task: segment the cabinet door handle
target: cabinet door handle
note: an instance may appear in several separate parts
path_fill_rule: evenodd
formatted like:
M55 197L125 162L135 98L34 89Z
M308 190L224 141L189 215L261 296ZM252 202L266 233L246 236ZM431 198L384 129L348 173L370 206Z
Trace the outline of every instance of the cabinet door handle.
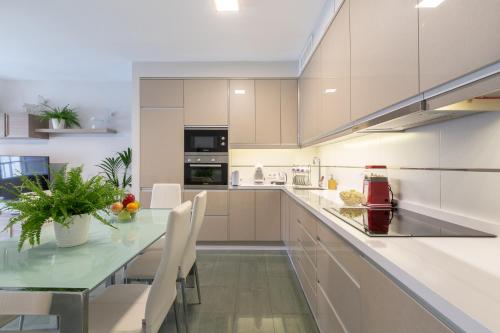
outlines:
M8 137L9 135L9 128L8 124L9 120L8 114L4 114L4 137Z

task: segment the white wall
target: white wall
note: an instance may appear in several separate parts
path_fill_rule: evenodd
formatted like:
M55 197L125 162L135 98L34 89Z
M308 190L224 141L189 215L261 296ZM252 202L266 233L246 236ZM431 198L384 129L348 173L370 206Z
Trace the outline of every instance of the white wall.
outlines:
M498 189L500 182L500 116L496 113L483 113L455 120L414 129L404 133L373 134L347 141L319 146L318 151L324 165L328 165L326 173L333 173L342 187L361 190L363 166L371 164L383 164L388 166L391 185L402 206L444 217L449 215L464 221L468 224L487 230L497 230L500 225L500 206L498 202ZM463 171L454 169L489 169Z
M0 140L0 154L25 155L48 155L52 163L68 163L73 166L84 165L85 175L91 175L99 172L95 165L99 163L103 158L131 146L130 121L131 82L51 81L0 81L0 112L24 112L22 105L26 103L37 103L39 94L48 99L51 105L63 106L67 104L77 108L83 128L88 126L91 116L106 114L110 111L115 111L116 115L109 126L117 130L118 134L100 135L76 135L53 136L48 140Z

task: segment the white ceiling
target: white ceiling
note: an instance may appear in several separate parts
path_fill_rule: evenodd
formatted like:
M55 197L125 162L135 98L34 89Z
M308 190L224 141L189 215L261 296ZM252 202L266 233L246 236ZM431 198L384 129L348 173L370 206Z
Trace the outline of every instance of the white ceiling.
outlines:
M32 0L0 0L0 79L37 79L130 80L131 61L283 61L297 60L309 34L320 16L325 0L240 0L240 13L217 13L212 0Z

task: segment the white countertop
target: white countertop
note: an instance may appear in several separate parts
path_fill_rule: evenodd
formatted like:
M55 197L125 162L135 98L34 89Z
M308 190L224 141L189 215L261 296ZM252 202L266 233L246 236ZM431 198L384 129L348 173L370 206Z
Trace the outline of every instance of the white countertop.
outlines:
M320 190L296 190L289 186L244 184L236 187L230 186L229 190L283 190L294 198L304 207L357 248L362 253L369 258L426 303L447 320L466 332L500 332L500 238L431 238L419 237L397 238L372 238L362 233L335 216L321 209L328 206L329 202L338 200L338 191Z

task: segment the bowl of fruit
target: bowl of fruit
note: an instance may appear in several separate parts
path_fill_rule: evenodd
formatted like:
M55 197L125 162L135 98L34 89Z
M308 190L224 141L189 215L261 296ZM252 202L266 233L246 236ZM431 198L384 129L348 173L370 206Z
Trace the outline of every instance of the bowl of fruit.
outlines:
M135 196L129 192L122 201L115 202L111 207L111 211L115 214L119 222L129 222L133 219L140 208L140 202L135 200Z

